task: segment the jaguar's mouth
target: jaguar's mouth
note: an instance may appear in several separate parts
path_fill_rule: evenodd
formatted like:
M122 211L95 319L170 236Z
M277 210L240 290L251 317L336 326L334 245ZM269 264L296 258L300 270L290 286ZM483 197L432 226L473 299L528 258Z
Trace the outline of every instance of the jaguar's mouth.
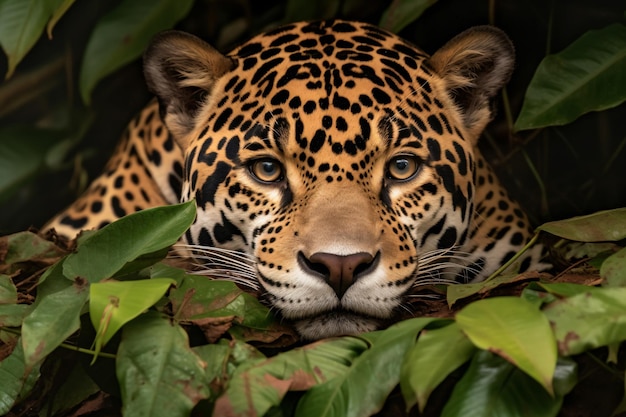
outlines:
M298 319L293 321L295 327L299 334L305 339L315 340L329 337L355 335L379 329L388 321L382 319L361 314L342 309L335 309L330 311L312 316Z
M405 287L384 281L385 273L378 269L359 279L339 292L323 278L316 276L312 278L309 274L281 279L269 278L258 271L259 281L265 290L262 294L261 300L278 312L282 318L290 322L304 339L313 340L329 337L359 334L379 329L395 321L399 308L403 304ZM344 278L342 272L340 281Z

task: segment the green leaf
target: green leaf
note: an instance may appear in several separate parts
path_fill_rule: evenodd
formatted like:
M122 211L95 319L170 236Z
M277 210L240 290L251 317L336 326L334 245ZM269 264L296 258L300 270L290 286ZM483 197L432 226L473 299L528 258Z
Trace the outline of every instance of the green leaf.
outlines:
M7 55L8 59L8 70L6 76L7 79L12 76L15 69L18 64L41 36L44 26L61 0L0 0L0 44Z
M620 248L615 243L611 242L581 242L571 241L565 246L566 250L565 257L566 260L574 262L581 259L588 258L597 259L601 258L603 259L614 252L616 248Z
M101 349L121 327L155 304L175 281L171 279L159 278L155 279L131 281L109 281L91 284L89 293L90 305L90 318L93 325L97 330L95 345L94 361Z
M549 293L557 295L561 297L569 297L580 294L592 292L598 288L579 284L569 283L545 283L539 282L533 284L540 287Z
M384 12L379 22L379 26L396 33L420 17L424 11L437 2L437 0L393 0Z
M177 319L194 323L201 328L208 340L216 339L229 329L231 325L236 324L259 330L272 330L277 324L268 308L264 306L252 295L245 293L232 282L228 281L212 280L203 276L185 275L176 288L172 290L169 296ZM237 335L249 341L255 337L246 337L242 334Z
M521 369L544 386L547 391L552 393L553 389L551 385L557 358L557 352L555 340L549 323L545 316L532 304L522 299L515 297L495 297L471 303L456 315L456 321L461 329L477 347L496 353Z
M171 324L168 319L160 317L157 313L151 312L141 316L126 325L123 330L122 340L117 353L116 370L121 389L123 407L122 414L129 416L145 416L156 417L187 416L198 402L209 397L208 381L205 374L203 363L190 348L186 332L179 325Z
M476 351L475 347L461 331L457 324L453 322L445 327L431 330L423 330L418 339L417 343L409 352L402 366L400 385L408 410L416 403L422 413L431 393L449 374L471 358Z
M619 208L611 210L601 211L588 215L575 217L559 221L547 222L537 228L537 230L544 231L563 238L571 240L586 242L617 241L626 238L626 208Z
M14 284L10 276L0 274L0 305L5 304L17 304L17 289Z
M0 327L18 327L22 325L24 319L32 310L32 305L20 304L7 304L5 305L0 305Z
M270 342L289 331L280 325L268 308L260 303L257 298L244 292L231 281L214 280L204 276L190 275L181 270L159 263L150 268L150 277L171 277L177 281L176 287L170 292L169 296L175 316L177 320L190 322L198 326L205 334L208 340L213 340L228 331L234 339L249 341L253 340Z
M69 278L82 277L93 283L112 276L126 264L142 255L149 254L168 247L175 243L191 224L195 217L195 204L193 200L186 203L159 207L143 210L124 217L91 234L88 238L80 242L76 251L68 256L64 263L64 274Z
M553 382L554 389L556 397L562 397L569 393L576 385L578 381L578 365L576 361L570 358L559 357L555 371Z
M573 387L576 377L576 364L570 361L560 363L556 370L553 385L555 389L555 396L551 397L537 382L526 374L498 356L486 351L480 351L473 359L467 372L455 387L441 414L442 417L555 417L559 412L564 395Z
M169 252L169 246L151 253L141 255L135 259L125 264L120 270L119 270L111 277L119 281L132 280L137 279L138 276L142 278L142 271L165 259Z
M321 417L339 416L344 417L355 417L371 415L380 410L385 400L394 387L399 383L402 363L408 350L414 345L418 333L427 325L439 319L429 318L416 318L401 322L385 330L361 335L362 339L370 341L371 347L361 354L343 374L323 384L311 388L302 398L298 404L296 411L297 417L306 417L310 416ZM376 383L371 383L374 375Z
M70 282L62 274L62 261L52 267L46 280L39 283L37 298L34 304L34 309L24 320L22 328L22 340L24 351L25 361L28 367L33 366L41 361L67 338L80 328L79 317L82 309L87 302L88 292L88 285L83 281Z
M63 369L64 380L58 381L55 385L54 396L49 396L48 401L45 405L39 412L39 416L53 416L68 415L71 410L96 393L101 390L98 386L86 372L86 367L81 363L77 362L70 370ZM49 371L43 375L50 375Z
M10 265L26 261L37 261L41 262L55 260L65 253L52 242L48 241L34 233L26 231L27 232L19 232L11 235L0 237L0 247L6 248L6 252L3 253L4 258L0 258L0 261L5 265Z
M217 416L225 415L234 416L263 415L273 406L278 406L288 390L305 390L324 381L331 381L338 378L350 370L350 366L361 353L367 349L368 345L364 340L352 337L347 337L338 339L321 341L306 346L281 353L269 359L238 368L229 382L226 392L217 400L213 414Z
M20 127L14 126L0 130L0 172L0 202L9 199L14 193L23 188L26 183L34 178L37 173L45 167L45 160L48 153L62 136L58 131L40 129L29 127ZM0 2L0 28L2 28L2 21L3 17ZM30 2L25 0L25 4Z
M16 403L27 395L33 387L39 377L40 371L39 372L40 364L36 364L28 366L25 363L21 340L19 338L15 347L12 353L0 362L0 415L7 415Z
M624 248L605 259L600 268L600 275L605 281L603 286L612 287L626 287L626 248Z
M52 15L48 23L46 28L48 37L52 40L52 33L53 29L56 24L72 5L76 0L61 0L56 2L57 6Z
M212 394L211 399L215 400L218 396L222 394L237 368L244 363L247 367L266 359L264 355L252 346L241 341L220 339L217 344L208 344L191 348L206 365L205 372Z
M531 283L521 291L520 297L531 304L537 308L541 308L542 305L555 301L558 297L553 294L544 290L538 286L533 283Z
M92 90L100 80L117 69L139 57L155 34L171 27L188 13L194 0L124 0L98 22L89 39L81 66L79 83L81 95L85 103L89 104Z
M178 319L183 320L190 320L207 317L214 317L239 316L243 318L244 310L242 304L231 305L243 292L236 284L230 281L212 280L203 276L185 275L176 288L172 290L169 296L172 303L172 307Z
M560 354L564 356L575 355L599 347L626 340L626 288L590 288L587 292L554 302L546 306L543 311L545 315L550 322L556 337Z
M540 64L528 88L520 114L514 126L515 130L521 130L541 127L567 124L587 112L607 109L618 105L626 99L626 78L623 71L626 66L626 25L614 24L602 29L587 32L558 54L547 56Z
M484 294L500 286L517 282L528 279L528 278L523 275L517 274L508 274L504 275L500 275L488 281L484 281L473 283L449 285L446 290L446 299L449 306L453 306L458 300L469 297L476 294Z

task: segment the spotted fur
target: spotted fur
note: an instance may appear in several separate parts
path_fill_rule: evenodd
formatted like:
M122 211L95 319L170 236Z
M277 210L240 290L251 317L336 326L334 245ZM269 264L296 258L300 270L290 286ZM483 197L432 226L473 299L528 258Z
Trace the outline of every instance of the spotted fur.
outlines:
M148 207L196 199L197 218L183 239L201 260L209 260L212 248L220 249L220 265L224 263L223 250L236 251L244 282L261 289L266 300L285 318L292 321L305 339L371 331L394 317L414 287L434 279L462 281L482 280L514 255L530 239L529 224L518 204L511 200L476 147L479 136L492 117L491 101L513 71L513 49L506 35L493 27L479 27L463 32L431 56L393 34L369 24L339 21L293 23L259 35L225 56L191 35L170 31L157 36L145 55L145 79L159 102L150 104L130 125L126 136L104 173L81 198L47 225L68 236L80 229L98 227L128 213ZM521 257L519 269L539 266L539 246Z

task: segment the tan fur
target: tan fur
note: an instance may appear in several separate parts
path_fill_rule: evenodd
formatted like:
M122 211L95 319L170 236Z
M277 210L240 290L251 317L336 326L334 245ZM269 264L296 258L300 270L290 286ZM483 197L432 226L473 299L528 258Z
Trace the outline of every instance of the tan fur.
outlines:
M214 84L221 76L233 67L233 62L210 46L196 37L180 32L164 32L155 38L153 45L159 44L159 48L149 48L144 55L144 67L148 88L159 97L168 97L161 103L165 112L165 121L169 129L182 148L186 148L188 144L180 141L184 138L194 126L193 117L197 108L202 107L202 102L209 98L211 92Z
M461 94L467 97L469 101L465 107L460 109L471 137L477 139L493 117L489 107L489 101L508 81L513 70L514 62L513 48L511 43L492 27L482 26L465 31L449 41L427 61L443 79L445 83L445 87L452 96Z
M509 77L513 66L513 50L506 36L496 29L484 27L468 30L443 46L431 57L394 35L361 23L335 21L297 24L260 36L225 56L192 36L172 31L159 36L145 54L145 72L149 88L157 95L163 120L157 116L154 103L129 127L129 139L119 148L104 174L86 194L48 225L71 235L71 225L86 217L86 227L96 227L117 217L110 202L129 196L121 205L125 212L174 202L168 180L175 166L186 165L180 200L196 199L197 218L183 239L208 254L214 248L253 260L244 277L308 339L373 330L393 317L411 291L426 282L441 282L442 277L460 280L485 279L529 240L531 232L527 218L497 180L476 146L482 130L492 117L490 102ZM260 180L252 168L257 161L271 161L283 173L273 181ZM397 156L409 157L417 168L401 179L393 176L388 168ZM164 152L159 167L148 156L168 144L166 131L178 144L173 151ZM112 188L118 176L129 177L148 170L136 187L126 180L122 189ZM541 246L524 256L522 266L540 266ZM88 213L95 203L108 207L99 213ZM104 183L108 193L98 195ZM142 191L150 197L138 201Z

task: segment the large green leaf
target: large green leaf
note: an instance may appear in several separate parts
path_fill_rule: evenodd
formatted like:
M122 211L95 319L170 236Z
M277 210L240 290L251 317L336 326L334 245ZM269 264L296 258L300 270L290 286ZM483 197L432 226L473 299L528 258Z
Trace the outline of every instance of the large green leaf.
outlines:
M171 27L188 13L194 0L124 0L98 22L88 42L82 63L79 82L81 95L85 103L89 103L92 90L98 82L107 75L126 64L139 57L155 34Z
M437 2L437 0L393 0L384 12L378 25L393 32L398 32L421 16L424 11Z
M127 281L123 282L117 281L108 281L95 283L90 286L89 301L90 318L93 325L97 330L95 346L95 356L101 349L121 327L155 304L175 281L167 278L156 278L158 279Z
M552 393L552 380L557 359L557 351L555 339L547 319L534 305L523 299L516 297L495 297L478 301L468 305L456 315L456 321L461 329L477 347L494 352L518 367L540 383L548 392Z
M559 53L547 56L540 64L528 88L520 114L515 124L515 130L521 130L549 126L567 124L585 113L614 107L626 100L626 27L622 24L614 24L600 30L589 31Z
M30 391L39 377L40 371L39 372L40 364L26 366L21 340L17 340L17 343L12 353L0 362L0 415L7 415L15 403L26 396Z
M311 388L301 399L296 410L296 416L301 417L357 417L371 415L380 410L385 400L394 387L399 383L402 363L408 350L414 345L418 333L427 325L438 319L432 318L416 318L401 322L383 331L364 334L360 336L369 341L372 346L361 354L343 374L323 384ZM375 384L371 381L375 377Z
M402 366L402 371L400 383L405 400L409 409L417 402L420 412L422 412L431 393L449 374L471 358L476 351L475 347L461 331L457 324L453 322L445 327L431 330L423 330L416 344L410 351Z
M595 348L626 340L626 288L591 288L588 292L583 293L551 303L544 308L544 313L550 322L556 337L560 354L565 356L578 354Z
M154 312L143 315L124 326L122 339L117 353L116 372L120 384L123 406L122 413L127 416L168 417L187 416L199 401L209 397L208 381L205 374L203 363L195 353L190 349L187 334L181 327Z
M175 243L191 224L195 217L195 201L181 204L159 207L143 210L124 217L91 234L83 241L79 241L78 249L67 257L64 263L64 272L67 278L72 279L79 277L87 279L90 283L97 282L105 278L111 277L127 263L136 259L141 255L150 254L168 247Z
M0 44L7 55L8 59L8 70L5 78L8 78L12 75L17 65L40 37L47 22L54 11L58 9L59 5L63 0L0 0Z
M226 392L217 401L215 406L214 415L245 416L257 415L262 417L271 407L279 405L288 390L306 390L322 382L336 379L346 373L355 360L368 346L366 342L357 338L348 337L332 340L322 341L282 353L264 361L257 361L252 364L238 368L229 382Z
M62 275L62 261L51 268L45 280L39 284L37 296L33 310L24 320L22 328L22 340L24 351L25 361L28 367L33 366L41 361L67 338L80 328L79 316L87 301L89 292L87 283L83 280L69 281Z
M626 238L626 208L619 208L617 209L602 211L587 215L574 217L573 218L545 223L536 229L547 232L566 239L585 242L617 241Z
M558 414L564 395L572 389L576 380L576 365L571 361L560 361L555 373L553 384L555 391L554 397L549 394L533 379L500 357L489 352L482 351L475 355L467 372L455 387L440 416L445 417L553 417Z

